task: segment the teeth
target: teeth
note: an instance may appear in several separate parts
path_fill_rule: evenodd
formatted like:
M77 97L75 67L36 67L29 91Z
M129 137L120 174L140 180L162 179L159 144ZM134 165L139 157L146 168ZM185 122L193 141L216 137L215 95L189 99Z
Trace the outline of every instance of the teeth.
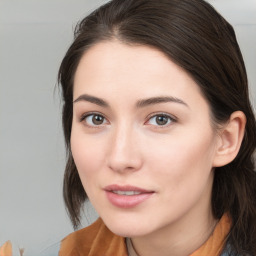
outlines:
M120 191L116 190L118 191L111 191L114 193L120 195L125 195L129 196L141 194L141 192L137 191Z

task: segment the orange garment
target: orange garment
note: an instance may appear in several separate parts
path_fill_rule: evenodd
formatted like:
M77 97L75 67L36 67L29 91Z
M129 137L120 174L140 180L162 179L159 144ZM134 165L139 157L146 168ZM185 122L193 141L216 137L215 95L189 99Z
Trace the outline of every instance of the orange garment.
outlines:
M100 218L98 220L88 227L85 228L70 234L70 235L63 239L59 253L59 256L128 256L126 248L125 239L112 233L105 225Z
M216 226L213 233L203 245L193 253L189 256L219 256L224 248L226 238L230 230L231 226L231 218L226 214L224 214Z
M75 232L71 234L62 240L61 247L59 252L59 256L128 256L127 250L125 242L125 238L118 236L114 234L108 229L100 218L98 220L88 227ZM230 229L231 223L230 218L225 213L216 226L213 233L205 243L198 249L193 253L189 256L219 256L223 249L225 243L225 239Z
M12 246L10 241L8 241L0 247L0 256L12 256Z

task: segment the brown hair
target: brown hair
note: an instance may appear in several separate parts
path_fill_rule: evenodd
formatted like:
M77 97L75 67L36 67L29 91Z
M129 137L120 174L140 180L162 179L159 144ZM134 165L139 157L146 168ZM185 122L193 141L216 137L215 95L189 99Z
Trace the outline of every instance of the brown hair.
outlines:
M65 203L71 220L75 229L80 223L80 215L81 209L87 197L80 180L70 149L70 138L72 123L73 82L75 73L80 60L85 51L100 41L116 39L129 44L149 45L161 50L167 56L191 75L201 89L211 108L213 123L220 124L228 120L232 112L239 110L243 111L247 118L245 134L240 150L234 161L225 166L216 168L213 187L212 200L212 209L215 217L220 218L224 212L230 212L233 224L227 241L234 251L243 255L247 253L256 254L256 175L253 155L256 145L256 127L255 118L250 103L248 93L248 85L245 67L233 28L221 15L217 13L211 5L202 0L114 0L99 8L81 21L75 29L75 39L66 54L61 64L58 78L62 88L64 104L63 109L63 124L68 156L65 172L63 189Z

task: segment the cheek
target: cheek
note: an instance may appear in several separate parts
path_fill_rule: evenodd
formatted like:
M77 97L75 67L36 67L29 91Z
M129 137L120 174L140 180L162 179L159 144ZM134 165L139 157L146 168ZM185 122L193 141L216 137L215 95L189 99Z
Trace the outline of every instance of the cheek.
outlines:
M180 140L179 143L175 142L168 142L157 150L155 152L154 158L149 164L154 181L157 184L162 196L161 199L161 207L163 207L163 211L173 211L174 208L177 215L182 212L185 212L203 198L208 202L210 197L213 177L211 160L212 162L212 149L209 149L212 143L207 143L202 140L193 140L191 144L186 140ZM166 206L168 210L165 209Z
M100 147L101 146L96 143L95 144L95 140L90 140L90 138L86 138L74 130L71 134L71 149L74 161L78 171L81 180L84 186L85 182L90 180L96 173L96 171L100 169L100 165L102 162L102 157Z
M165 140L160 144L150 145L147 144L148 151L148 159L150 159L148 165L153 172L155 172L156 178L162 179L165 182L171 182L174 187L178 186L182 183L187 183L187 186L194 183L208 178L212 169L212 165L214 154L215 143L212 134L201 134L200 136L196 135L192 136L187 133L180 137L171 137Z

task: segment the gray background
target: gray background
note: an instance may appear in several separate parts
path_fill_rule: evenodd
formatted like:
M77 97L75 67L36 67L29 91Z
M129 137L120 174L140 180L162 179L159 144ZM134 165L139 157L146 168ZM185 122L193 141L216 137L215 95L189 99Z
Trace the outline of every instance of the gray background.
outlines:
M25 247L25 256L50 255L48 248L52 248L53 255L57 255L57 243L65 236L72 231L62 200L62 179L65 162L65 153L61 127L61 103L58 89L54 90L56 83L57 71L62 58L72 40L73 30L76 22L102 3L107 2L102 0L0 0L0 245L10 238L16 247ZM256 97L256 0L209 0L234 26L244 57L247 68L251 90L251 96L254 106ZM87 216L84 220L84 226L93 221L96 217L95 213L90 209L86 210Z

